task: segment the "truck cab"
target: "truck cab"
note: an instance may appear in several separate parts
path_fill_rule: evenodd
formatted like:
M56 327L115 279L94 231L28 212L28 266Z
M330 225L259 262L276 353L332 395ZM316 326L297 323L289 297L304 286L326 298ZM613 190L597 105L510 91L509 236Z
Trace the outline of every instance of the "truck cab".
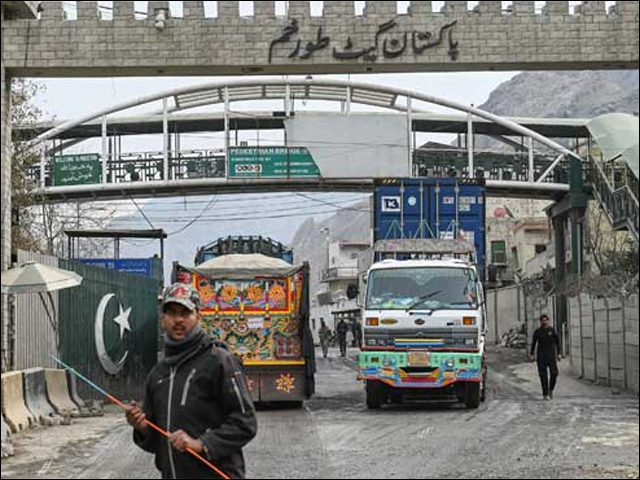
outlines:
M484 386L486 371L484 355L486 324L483 288L476 265L469 260L452 258L444 259L383 260L374 264L367 273L363 315L364 323L364 340L359 359L359 378L366 383L367 401L368 408L379 408L388 401L399 402L411 399L438 399L453 398L464 403L470 408L478 408L484 397Z

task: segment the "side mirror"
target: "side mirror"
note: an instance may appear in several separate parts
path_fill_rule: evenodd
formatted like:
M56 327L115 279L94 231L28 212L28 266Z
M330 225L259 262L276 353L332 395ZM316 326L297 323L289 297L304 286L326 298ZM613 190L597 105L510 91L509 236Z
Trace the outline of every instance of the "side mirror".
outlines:
M358 286L355 284L350 284L347 288L346 295L347 293L347 297L350 301L357 298L359 293Z

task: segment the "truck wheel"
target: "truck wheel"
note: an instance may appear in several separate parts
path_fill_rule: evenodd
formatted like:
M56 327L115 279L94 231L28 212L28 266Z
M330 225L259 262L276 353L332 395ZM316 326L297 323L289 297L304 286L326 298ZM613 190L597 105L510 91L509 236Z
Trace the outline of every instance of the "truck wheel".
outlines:
M484 374L481 379L480 384L480 399L481 403L485 403L486 399L486 374Z
M481 401L481 387L480 383L466 383L465 404L467 408L471 409L475 409L479 408Z
M487 376L488 370L486 363L483 362L483 367L482 371L481 382L480 399L483 404L486 400Z
M372 410L376 410L381 408L383 403L384 397L384 391L383 387L379 382L373 381L366 381L366 401L368 409Z

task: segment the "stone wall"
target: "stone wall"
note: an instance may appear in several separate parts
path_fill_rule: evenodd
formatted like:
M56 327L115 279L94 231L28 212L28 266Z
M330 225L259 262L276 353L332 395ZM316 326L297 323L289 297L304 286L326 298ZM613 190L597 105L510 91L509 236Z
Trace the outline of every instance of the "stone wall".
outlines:
M477 9L469 11L467 1L447 1L442 12L432 12L431 2L414 1L409 14L397 15L397 2L381 1L368 2L363 16L355 16L354 2L327 1L321 17L311 17L310 2L292 1L286 16L276 16L274 1L255 1L254 16L240 17L237 1L219 1L217 18L205 18L204 2L184 2L183 18L169 18L162 28L156 28L156 12L168 8L169 2L149 2L148 17L136 20L132 1L114 1L113 20L99 18L97 2L86 1L78 2L77 18L63 15L62 2L46 1L40 20L5 20L2 25L3 59L6 67L16 76L74 76L152 75L289 74L496 70L600 69L638 68L638 2L618 1L615 12L607 13L603 1L584 2L580 14L570 10L568 1L547 2L544 12L536 13L534 1L515 1L513 12L503 12L500 1L480 1Z
M594 298L588 295L582 295L570 299L570 333L571 365L574 373L582 378L620 390L639 392L639 316L638 295L636 294L623 301L612 298Z

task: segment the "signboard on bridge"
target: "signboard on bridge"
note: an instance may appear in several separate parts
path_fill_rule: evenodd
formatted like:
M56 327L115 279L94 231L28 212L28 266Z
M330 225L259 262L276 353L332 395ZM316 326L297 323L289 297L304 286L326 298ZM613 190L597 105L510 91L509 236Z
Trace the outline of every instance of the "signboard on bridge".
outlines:
M56 156L53 160L53 186L59 187L94 184L99 184L101 181L102 168L99 155L92 154L90 155L74 155Z
M314 159L307 148L301 147L294 148L282 147L238 147L229 149L229 178L312 178L320 176L320 171Z
M81 262L86 265L132 274L151 278L154 272L153 270L152 259L82 259Z

